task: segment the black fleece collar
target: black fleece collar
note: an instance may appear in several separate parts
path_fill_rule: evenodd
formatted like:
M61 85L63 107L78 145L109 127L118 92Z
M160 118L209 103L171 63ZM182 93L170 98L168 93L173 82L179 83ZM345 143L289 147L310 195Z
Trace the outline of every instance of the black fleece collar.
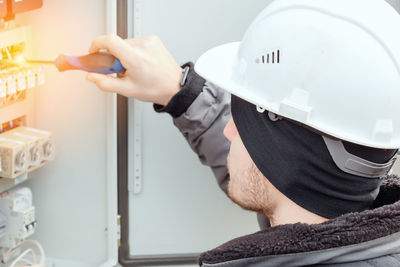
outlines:
M277 226L246 236L235 239L220 246L213 250L201 254L199 263L214 264L241 259L277 255L317 251L336 248L358 244L385 237L400 232L400 178L396 176L389 176L384 181L381 187L380 192L371 210L355 213L350 213L328 221L321 224L311 225L298 223L294 224Z

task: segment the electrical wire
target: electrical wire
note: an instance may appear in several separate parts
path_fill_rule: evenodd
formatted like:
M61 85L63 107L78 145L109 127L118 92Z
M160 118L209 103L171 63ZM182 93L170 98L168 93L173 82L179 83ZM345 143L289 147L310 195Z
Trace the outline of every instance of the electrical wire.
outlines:
M30 265L27 266L34 267L45 267L45 255L44 250L40 243L38 241L34 240L26 240L14 248L3 251L3 255L2 260L5 264L8 261L12 254L14 252L18 249L23 248L21 247L32 246L23 252L11 263L10 267L22 267L27 265L16 265L23 262ZM40 261L41 262L37 263L36 252L31 248L36 247L40 254ZM32 261L29 260L23 257L30 253L31 253L32 257Z
M32 266L33 265L32 261L30 261L27 259L23 259L25 258L19 260L21 261L18 262L23 262L29 265L26 266Z
M16 264L22 260L25 256L26 255L29 253L32 253L30 254L34 255L34 251L32 249L28 249L26 250L22 253L11 263L10 267L16 267Z

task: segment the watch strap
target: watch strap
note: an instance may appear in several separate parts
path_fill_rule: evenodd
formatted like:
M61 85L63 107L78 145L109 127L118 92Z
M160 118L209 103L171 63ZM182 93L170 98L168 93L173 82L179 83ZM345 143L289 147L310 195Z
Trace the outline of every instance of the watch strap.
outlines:
M181 116L190 106L197 97L203 90L204 85L206 80L199 76L194 70L194 65L191 61L181 66L183 68L183 72L182 79L180 83L181 87L181 90L171 98L170 102L165 106L154 104L154 110L159 113L165 112L170 114L174 118Z

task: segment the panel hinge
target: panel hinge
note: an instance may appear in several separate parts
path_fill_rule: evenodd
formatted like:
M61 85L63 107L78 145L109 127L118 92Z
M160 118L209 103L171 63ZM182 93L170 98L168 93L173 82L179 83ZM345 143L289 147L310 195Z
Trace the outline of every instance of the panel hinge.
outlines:
M121 216L119 215L117 215L117 223L116 234L118 247L120 247L121 241Z

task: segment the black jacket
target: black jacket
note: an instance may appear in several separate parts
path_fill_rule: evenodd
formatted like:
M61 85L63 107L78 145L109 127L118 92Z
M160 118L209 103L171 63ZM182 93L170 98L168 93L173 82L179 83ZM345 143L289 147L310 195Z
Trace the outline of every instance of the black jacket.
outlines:
M203 253L200 258L200 265L205 266L330 266L377 266L381 267L400 266L400 179L396 175L386 178L381 188L380 193L371 210L358 213L347 214L322 224L312 225L301 224L285 225L269 228L251 235L238 238L207 252Z

